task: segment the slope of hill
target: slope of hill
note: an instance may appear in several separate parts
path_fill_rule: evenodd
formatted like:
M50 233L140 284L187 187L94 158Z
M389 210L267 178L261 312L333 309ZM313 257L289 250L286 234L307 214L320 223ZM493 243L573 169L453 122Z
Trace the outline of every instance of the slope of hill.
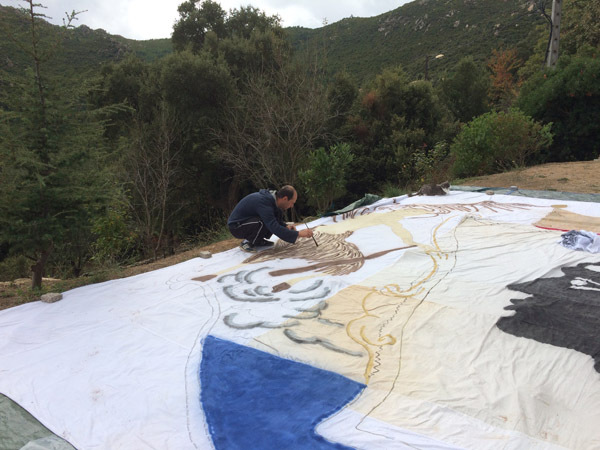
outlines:
M56 72L67 75L85 73L96 70L106 62L119 60L128 54L132 53L144 60L151 61L172 52L171 39L162 39L139 41L129 39L116 35L112 35L101 29L93 30L84 25L68 30L49 23L44 20L38 20L37 24L42 37L41 41L47 52L54 52L53 48L61 48L53 56L52 66ZM28 17L19 9L0 6L0 68L14 74L18 74L31 65L31 60L21 47L27 48L30 46L29 39Z
M333 73L344 68L362 82L380 72L383 68L400 64L413 78L424 77L426 58L442 54L444 58L429 61L429 74L434 76L453 66L464 56L473 56L475 60L484 61L490 57L492 49L517 47L524 57L530 52L536 39L531 36L537 25L544 24L544 20L534 6L534 2L527 0L416 0L392 11L370 18L350 18L313 30L297 27L288 29L295 49L323 49L327 55L328 70Z
M412 78L424 78L426 58L443 53L444 59L429 59L428 70L431 78L438 77L445 70L450 70L463 56L471 56L480 61L488 59L493 49L517 47L522 56L528 56L536 40L535 27L545 22L531 0L416 0L392 11L370 18L351 17L317 29L295 27L287 28L293 47L299 51L310 49L325 54L328 72L332 74L340 70L347 70L359 82L370 79L387 67L402 65ZM128 53L132 53L149 62L172 52L170 39L136 41L109 34L101 29L93 30L83 25L67 32L64 49L56 61L57 70L63 73L79 73L97 68L105 62L118 60ZM27 66L27 58L7 36L20 36L26 30L27 22L23 13L14 8L0 6L0 67L14 73ZM58 39L60 27L40 21L40 27L50 40Z

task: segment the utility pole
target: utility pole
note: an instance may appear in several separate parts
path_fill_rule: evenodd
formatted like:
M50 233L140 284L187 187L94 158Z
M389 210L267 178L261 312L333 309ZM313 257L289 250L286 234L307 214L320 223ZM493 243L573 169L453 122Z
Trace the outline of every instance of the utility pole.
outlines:
M546 63L547 67L554 68L557 62L559 53L559 40L560 28L561 12L562 0L553 0L551 18L551 34L549 46Z

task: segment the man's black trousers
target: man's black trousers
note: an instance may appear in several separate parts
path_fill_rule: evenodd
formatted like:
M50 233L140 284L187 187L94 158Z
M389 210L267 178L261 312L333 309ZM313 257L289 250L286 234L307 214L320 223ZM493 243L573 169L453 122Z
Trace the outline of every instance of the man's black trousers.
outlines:
M264 240L269 238L273 235L266 227L259 217L254 217L242 222L229 225L229 229L233 236L240 239L245 239L253 245L258 245Z

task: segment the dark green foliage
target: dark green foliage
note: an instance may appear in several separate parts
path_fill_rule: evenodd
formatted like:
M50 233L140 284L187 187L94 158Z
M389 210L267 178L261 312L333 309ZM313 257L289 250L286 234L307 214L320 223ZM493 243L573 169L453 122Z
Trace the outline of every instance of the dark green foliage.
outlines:
M10 99L11 109L0 111L0 156L3 178L0 184L0 239L10 243L12 252L26 255L39 265L39 282L46 262L55 248L63 249L66 242L72 242L75 235L82 236L89 233L90 219L96 210L110 193L108 178L101 168L105 167L102 123L85 102L86 89L73 86L62 88L52 78L47 78L42 98L31 75L29 84L14 84ZM81 267L77 261L81 257L72 252L73 267Z
M250 6L233 9L228 13L222 9L219 4L210 0L189 0L179 5L178 10L181 17L173 27L172 42L176 51L190 50L195 54L208 47L215 52L218 48L219 42L225 39L236 42L248 42L260 35L264 35L274 32L279 40L283 40L284 34L280 26L280 19L276 16L268 16L257 8ZM261 47L255 44L250 44L255 50ZM267 39L267 46L271 40Z
M562 53L574 54L581 50L586 51L586 49L596 49L596 52L600 47L600 3L596 0L565 0L562 9L563 15L561 23L561 38L560 47Z
M600 155L600 142L597 138L600 134L600 67L600 60L594 58L562 56L559 60L557 68L553 70L545 70L536 74L522 87L518 105L525 113L544 123L553 123L554 143L548 150L540 155L540 161L565 161L594 159Z
M207 33L211 32L220 38L225 37L226 31L225 23L226 13L217 2L209 0L189 0L179 5L178 10L180 18L173 28L172 40L175 50L181 51L187 48L194 52L198 52L202 49ZM196 5L200 3L199 7Z
M341 138L345 138L349 136L350 132L348 125L348 119L358 95L358 88L356 84L347 72L342 72L335 75L328 87L327 97L330 107L330 114L332 118L328 124L331 134Z
M21 255L13 256L0 261L0 282L12 281L21 278L27 278L30 274L31 270L30 267L30 263L25 256Z
M159 69L160 73L158 81L166 102L175 107L191 123L201 120L208 121L216 117L218 110L224 103L231 91L233 83L226 66L221 63L215 62L209 54L205 53L198 55L185 51L170 55L161 61Z
M490 174L524 166L531 161L539 151L549 146L552 141L551 124L542 125L536 122L519 110L514 109L507 112L490 112L476 118L465 126L452 144L450 150L455 160L452 168L453 176L458 178Z
M488 101L488 91L490 84L489 74L485 70L482 64L476 63L471 56L462 59L452 72L438 82L438 89L439 95L456 119L463 123L467 123L473 118L482 114L489 110Z
M95 239L93 246L94 250L94 259L101 262L119 262L124 261L136 255L135 251L139 243L139 237L131 225L131 219L128 215L125 205L116 205L106 209L105 213L96 217L93 221L92 229Z
M308 169L299 172L298 177L304 192L307 197L307 203L312 206L316 207L317 213L322 214L328 211L331 206L333 201L345 194L347 177L348 167L353 158L349 145L345 143L341 143L333 146L327 150L322 147L310 153L308 163Z
M372 79L385 68L401 64L412 78L424 77L425 55L445 54L445 58L430 61L429 68L430 79L437 80L444 71L450 71L465 56L469 55L477 62L485 62L493 48L518 48L520 58L528 58L533 40L529 34L535 24L546 24L536 10L528 11L528 4L519 0L492 2L485 0L452 0L448 1L430 0L425 2L412 2L394 10L372 18L350 18L316 29L293 27L278 31L290 35L290 41L295 49L323 49L327 56L327 72L332 77L338 72L346 70L359 82ZM131 53L146 61L153 61L172 52L171 39L137 41L107 34L104 30L93 30L83 25L71 31L62 51L57 57L57 70L61 73L75 74L90 69L97 71L106 61L118 61ZM242 30L246 39L250 30L264 32L265 24L275 25L275 16L265 16L250 6L234 10L225 23L226 30L222 31L217 3L213 1L217 14L211 14L213 24L192 20L190 37L196 29L200 42L204 42L202 28L205 36L212 33L219 40L228 38ZM25 66L24 61L11 43L0 32L0 54L8 56L8 61L0 61L10 71L22 71ZM23 20L14 8L0 6L0 31L4 22L7 29L23 26ZM191 17L199 11L199 1L184 2ZM593 0L574 0L578 3L593 3ZM183 49L187 45L184 38L178 48ZM569 6L565 3L564 16L569 14ZM44 23L55 31L59 27ZM248 20L250 26L244 26L244 20ZM174 32L174 42L179 40Z
M357 195L361 195L386 183L390 183L403 186L409 183L415 176L414 161L413 154L417 151L427 151L445 137L444 112L430 83L426 81L418 81L410 82L403 69L385 70L376 79L372 88L362 97L358 113L350 119L355 143L352 150L355 157L351 165L351 177L349 183L349 190Z
M279 39L283 37L283 31L280 26L280 19L276 16L268 16L257 8L250 6L246 6L239 9L233 9L228 16L226 24L227 35L232 38L238 38L247 40L251 39L252 34L256 32L263 33L275 30L278 34Z
M416 177L413 184L420 185L424 183L440 183L447 180L449 168L451 164L451 160L448 155L450 151L449 146L445 141L440 141L431 149L417 149L413 155L413 164Z

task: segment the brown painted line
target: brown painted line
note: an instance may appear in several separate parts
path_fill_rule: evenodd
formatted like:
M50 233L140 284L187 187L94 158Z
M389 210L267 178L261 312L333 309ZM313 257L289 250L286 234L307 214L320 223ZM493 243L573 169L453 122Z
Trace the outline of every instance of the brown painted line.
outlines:
M416 247L416 245L412 245L404 247L386 250L371 254L371 255L332 261L326 261L307 266L289 269L285 269L269 272L269 275L274 276L288 275L322 268L331 266L340 265L351 264L364 261L365 260L377 258L391 252Z

